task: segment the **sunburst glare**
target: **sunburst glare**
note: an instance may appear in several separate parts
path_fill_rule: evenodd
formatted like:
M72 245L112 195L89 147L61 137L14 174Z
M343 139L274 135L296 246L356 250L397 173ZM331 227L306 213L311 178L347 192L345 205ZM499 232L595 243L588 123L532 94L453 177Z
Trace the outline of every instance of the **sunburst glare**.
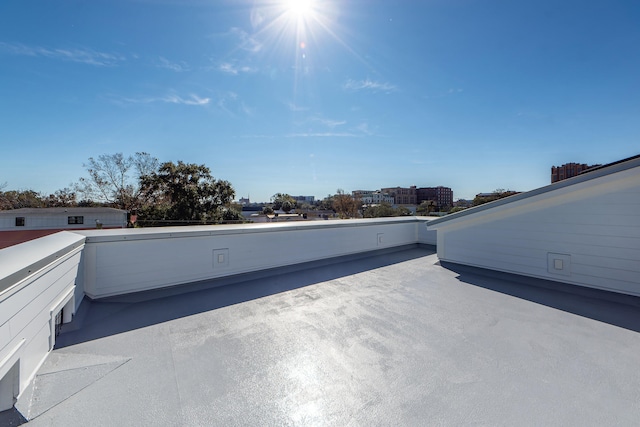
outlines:
M293 15L296 17L305 17L314 12L314 4L313 0L287 0L284 5L288 13Z
M255 45L260 46L260 55L268 59L272 67L271 75L284 75L293 69L293 95L295 99L302 94L303 86L309 88L315 84L312 77L322 70L330 70L340 49L348 52L357 60L369 66L366 61L344 38L351 31L340 24L341 16L349 12L346 5L335 0L258 0L251 11L251 21L253 29L250 39Z
M333 2L318 0L275 0L257 4L252 13L252 17L260 17L252 19L256 31L253 36L261 40L262 44L267 47L268 54L275 54L279 56L295 53L296 60L300 59L303 54L302 50L319 44L324 35L330 35L333 39L337 38L335 30L335 11Z

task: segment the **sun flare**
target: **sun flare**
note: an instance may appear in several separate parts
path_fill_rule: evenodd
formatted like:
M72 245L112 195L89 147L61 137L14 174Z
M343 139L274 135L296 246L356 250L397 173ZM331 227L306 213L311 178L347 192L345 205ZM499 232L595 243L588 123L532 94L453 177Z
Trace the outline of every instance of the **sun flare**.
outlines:
M287 0L285 5L287 12L293 15L300 17L308 16L309 14L313 12L313 0Z

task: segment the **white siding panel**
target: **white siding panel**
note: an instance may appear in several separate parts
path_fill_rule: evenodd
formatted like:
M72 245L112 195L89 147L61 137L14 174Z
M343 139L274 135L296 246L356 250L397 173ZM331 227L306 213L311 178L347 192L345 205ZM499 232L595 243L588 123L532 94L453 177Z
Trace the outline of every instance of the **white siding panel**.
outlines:
M84 238L67 232L63 232L2 250L3 256L0 266L0 280L3 284L3 290L0 294L0 361L8 354L20 361L20 392L25 388L50 350L51 311L62 303L74 291ZM7 366L0 366L0 371L7 372Z
M53 300L57 294L65 292L69 286L73 286L76 278L77 269L80 259L80 254L78 253L53 268L49 268L44 272L32 280L29 285L24 287L10 297L11 304L4 304L2 312L0 314L0 322L4 322L11 318L15 321L20 318L21 313L29 312L25 308L32 304L38 307L44 306ZM26 325L26 321L20 319L17 324ZM14 333L17 329L13 329Z
M438 235L438 255L442 260L595 287L640 295L640 170L636 169L602 176L592 180L498 206L435 225ZM560 272L554 271L547 266L549 253L570 257L570 267Z
M572 261L575 264L583 265L585 269L591 267L600 266L604 268L623 271L627 271L635 275L628 279L623 280L631 280L635 278L637 279L640 274L640 262L636 259L630 259L614 258L610 257L578 254L578 255L573 256Z
M451 261L476 266L485 267L490 264L495 268L502 271L513 272L525 272L528 274L542 274L546 273L547 267L547 252L541 253L537 257L530 254L516 254L503 247L495 247L490 250L484 250L480 247L469 246L465 247L454 245L448 247L447 254L447 258L443 261Z
M603 278L590 275L574 274L570 283L618 292L627 294L640 296L640 285L635 281L626 281L617 279L613 271L614 276Z
M37 329L25 344L25 348L21 351L20 364L20 389L23 390L27 387L35 375L39 367L44 361L50 350L49 345L50 327L47 322L46 324L39 324L40 328Z
M39 282L35 282L17 294L14 301L20 309L11 319L11 329L15 335L21 334L23 328L28 327L31 321L38 323L48 322L50 315L49 311L54 302L69 291L73 287L77 272L76 268L69 268L71 264L67 263L67 265L62 267L66 270L66 273L60 277L52 278L45 276ZM79 255L68 262L75 262L76 267L79 260ZM24 292L32 289L40 289L41 291L37 293L29 292Z

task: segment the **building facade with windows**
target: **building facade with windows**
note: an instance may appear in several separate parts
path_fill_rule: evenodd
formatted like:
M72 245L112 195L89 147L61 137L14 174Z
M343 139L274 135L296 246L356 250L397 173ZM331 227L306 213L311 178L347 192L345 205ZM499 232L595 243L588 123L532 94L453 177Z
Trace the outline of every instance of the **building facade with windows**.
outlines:
M383 203L394 204L394 198L389 194L379 190L373 191L361 190L357 190L352 192L352 196L356 199L361 201L364 205L379 204Z
M442 186L435 187L425 187L417 189L417 205L425 201L434 201L439 210L450 208L453 206L453 192L451 188Z
M559 181L577 176L586 170L600 166L601 165L591 165L575 163L567 163L560 166L552 166L551 171L551 184Z
M60 231L64 230L104 228L126 228L128 211L113 208L67 207L59 207L57 208L26 208L0 211L0 248L27 241Z
M417 190L416 186L411 186L407 188L403 187L387 188L382 188L381 191L390 195L394 198L394 203L397 205L417 205Z

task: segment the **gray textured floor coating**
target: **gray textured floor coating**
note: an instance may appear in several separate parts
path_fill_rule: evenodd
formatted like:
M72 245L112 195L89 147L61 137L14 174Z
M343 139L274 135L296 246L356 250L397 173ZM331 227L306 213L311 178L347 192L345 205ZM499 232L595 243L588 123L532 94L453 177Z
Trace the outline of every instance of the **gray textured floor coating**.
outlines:
M522 283L516 275L484 275L478 270L439 265L432 251L416 249L163 298L133 302L123 299L90 303L87 312L63 330L56 348L40 371L31 390L22 396L17 407L32 425L96 426L291 425L636 425L640 422L640 309L636 299L593 292L571 293L571 287L555 289Z

